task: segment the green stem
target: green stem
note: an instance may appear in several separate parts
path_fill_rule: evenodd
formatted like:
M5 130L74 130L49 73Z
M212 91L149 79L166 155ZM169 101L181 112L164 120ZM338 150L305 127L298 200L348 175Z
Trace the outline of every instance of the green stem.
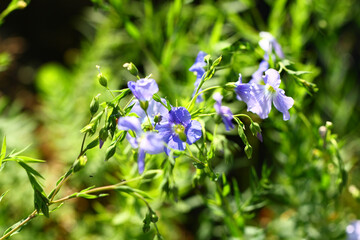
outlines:
M233 117L243 117L247 118L252 122L253 122L252 118L249 116L245 114L235 114L237 115L233 115Z
M1 237L0 240L3 240L9 237L19 229L30 221L37 216L37 212L35 209L25 220L15 227L10 231L6 234Z

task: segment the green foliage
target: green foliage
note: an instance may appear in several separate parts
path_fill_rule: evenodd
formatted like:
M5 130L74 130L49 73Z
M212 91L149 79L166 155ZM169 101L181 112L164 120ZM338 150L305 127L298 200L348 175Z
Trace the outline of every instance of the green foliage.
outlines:
M95 20L89 27L95 32L94 38L84 40L80 61L69 68L53 63L44 64L38 71L36 83L39 105L33 115L21 112L22 108L4 98L0 99L0 130L4 136L0 156L1 185L0 226L8 226L29 211L27 198L16 197L10 189L17 189L28 178L32 187L35 209L52 220L38 218L13 239L53 239L55 235L69 239L102 239L106 238L133 239L179 239L185 235L195 239L344 239L346 226L352 219L359 218L358 152L359 148L358 80L350 53L355 50L356 35L359 7L352 0L340 1L291 1L279 0L254 3L250 1L175 1L156 4L152 1L94 1L95 8L85 18L87 22ZM200 121L204 127L202 142L189 147L186 152L174 151L170 155L148 156L146 160L146 171L138 177L136 166L137 155L125 141L126 132L117 130L117 118L131 115L131 91L125 87L126 82L150 73L158 81L161 92L152 98L167 107L188 105L192 118ZM286 94L293 97L296 103L291 112L291 120L284 124L279 113L272 112L266 121L250 113L246 116L243 103L231 104L236 97L232 92L239 71L247 82L258 66L263 54L257 43L259 39L258 31L269 30L284 48L286 60L272 59L271 66L279 70ZM223 92L225 102L235 112L241 112L235 118L239 129L228 132L213 117L212 100L208 92L203 92L206 101L199 104L190 99L195 78L188 70L200 48L213 56L222 56L213 61L209 60L200 88L207 89L227 86ZM40 169L47 180L45 190L54 187L47 197L40 182ZM44 162L26 155L47 159L45 167L33 168L27 164ZM30 143L34 143L26 154L16 153L10 149L22 148ZM10 63L5 53L0 58L0 71ZM24 222L25 218L5 231L9 233ZM95 65L100 63L104 70L97 76ZM82 162L82 172L79 163L84 157L88 158L86 165ZM256 138L260 133L265 141L261 144ZM101 140L105 142L103 149L97 150ZM66 172L57 182L52 178ZM74 200L61 206L64 198ZM89 103L93 100L90 109L92 117L89 121ZM98 186L113 186L103 191ZM331 119L333 126L323 123ZM160 100L166 95L166 104ZM51 212L62 206L61 211Z

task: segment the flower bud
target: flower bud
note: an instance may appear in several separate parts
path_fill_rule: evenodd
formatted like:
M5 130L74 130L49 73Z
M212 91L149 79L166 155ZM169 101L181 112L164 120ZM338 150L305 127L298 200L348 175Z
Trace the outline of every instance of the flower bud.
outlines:
M154 121L155 123L159 123L162 121L162 117L159 112L156 116L155 114Z
M138 70L135 65L131 62L130 63L126 63L122 66L125 68L133 75L136 76L138 76L139 73Z
M99 132L99 145L100 149L101 149L108 136L108 132L106 128L102 128Z
M235 87L236 89L236 83L234 82L229 82L228 84L227 82L224 88L227 90L232 91Z
M178 135L181 141L186 142L187 141L187 137L185 133L184 132L180 132L182 133L178 133L180 134Z
M99 108L99 104L98 97L100 95L96 95L98 96L95 96L92 100L90 104L90 109L91 115L93 115L97 112Z
M104 74L100 73L97 75L98 79L98 80L100 84L101 85L105 87L107 87L107 85L108 81L106 77L102 75Z
M22 1L18 1L17 3L17 7L20 9L25 9L23 8L27 7L27 3L26 2L21 0Z
M86 155L84 155L80 156L74 163L73 166L73 170L74 172L78 172L80 170L84 167L85 167L86 163L87 163L87 159Z
M149 102L147 101L140 101L140 105L143 110L146 111L149 105Z

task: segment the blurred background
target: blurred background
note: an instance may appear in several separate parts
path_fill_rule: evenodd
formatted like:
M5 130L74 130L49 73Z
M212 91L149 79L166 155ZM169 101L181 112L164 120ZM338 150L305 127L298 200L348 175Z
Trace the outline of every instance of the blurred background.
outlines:
M76 157L80 148L82 136L80 129L87 123L89 116L88 106L93 96L100 92L105 99L109 97L97 83L97 64L108 78L111 89L122 89L133 77L121 66L126 62L134 62L143 76L151 74L159 84L162 96L168 96L172 102L193 92L194 75L188 71L200 49L216 57L224 53L224 65L232 63L232 68L218 71L214 83L235 82L240 71L247 80L257 68L261 58L257 52L260 31L270 31L282 46L287 59L293 62L293 69L311 71L301 77L316 84L319 92L311 94L296 84L290 75L281 75L287 94L297 101L291 112L291 121L284 123L280 114L272 112L269 119L263 121L252 115L262 126L264 141L260 143L247 132L254 151L253 159L248 160L242 150L243 146L236 132L225 133L222 128L224 149L216 161L217 171L225 173L233 188L237 185L243 199L251 199L252 205L237 217L237 226L245 232L244 239L346 239L345 229L350 222L359 218L359 204L360 108L359 101L360 47L357 41L360 35L360 4L355 0L275 0L257 1L245 0L161 1L99 0L57 1L38 0L29 2L26 8L12 12L4 19L0 28L0 136L6 135L9 149L21 149L29 145L25 155L47 160L33 167L45 176L45 191L49 192ZM145 214L144 205L131 197L118 193L111 193L109 197L98 200L77 199L68 202L48 218L39 217L26 226L14 239L153 239L154 231L142 234L142 221ZM190 162L184 160L177 163L174 175L179 192L179 201L169 198L159 191L160 179L141 187L155 197L151 204L158 214L160 231L166 239L236 239L224 215L205 198L215 190L210 181L197 188L191 187L195 171ZM127 160L132 150L125 144L119 147L115 158L104 163L105 150L93 150L88 154L89 162L86 168L69 181L62 191L63 196L93 185L101 186L118 182L136 174L135 160ZM7 164L0 174L0 193L10 190L0 205L0 232L33 211L32 191L25 172L14 164ZM331 135L325 140L318 131L327 121L332 122ZM259 186L254 189L250 186L253 181L252 167L260 180ZM231 103L230 107L236 112L244 107L239 103ZM0 12L6 8L10 0L0 2ZM230 103L235 96L228 94L224 100ZM272 170L270 174L264 174L263 165ZM151 163L159 168L160 159ZM229 201L236 201L233 190Z

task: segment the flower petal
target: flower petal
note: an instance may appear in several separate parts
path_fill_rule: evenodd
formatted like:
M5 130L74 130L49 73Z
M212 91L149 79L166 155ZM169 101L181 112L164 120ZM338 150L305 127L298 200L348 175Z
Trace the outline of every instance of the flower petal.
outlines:
M142 79L141 79L136 82L128 82L128 86L136 98L141 101L149 101L156 92L158 92L158 86L155 80L154 79L144 78Z
M191 120L191 116L187 109L184 107L174 107L170 110L169 115L169 122L177 124L181 124L185 126L185 127L189 124Z
M221 110L222 114L221 113L222 119L223 120L226 130L229 131L231 127L232 130L234 127L233 122L232 124L233 115L229 107L225 106L221 106Z
M167 141L168 148L165 148L165 151L167 155L169 155L171 150L171 149L183 151L186 147L186 143L182 141L179 137L174 134L171 136L170 137L168 143Z
M200 79L202 76L205 72L203 68L207 64L204 62L204 58L207 54L207 53L200 51L198 54L194 64L190 67L189 71L194 72L196 72L198 77L200 74Z
M268 84L274 88L279 88L281 82L280 77L280 75L278 71L274 69L267 69L269 70L265 71L265 75L264 80L265 84Z
M125 116L127 117L123 117L119 118L118 123L118 127L120 130L124 130L127 131L132 130L136 132L134 133L138 133L137 134L141 132L141 126L140 121L138 118L130 116Z
M136 148L134 149L138 148L138 144L137 139L133 137L128 133L126 134L126 138L132 147L132 148Z
M144 150L140 149L139 148L138 157L138 168L139 174L142 174L144 172L145 164L145 156L146 154Z
M288 111L292 106L293 106L294 102L293 98L285 96L284 92L285 91L280 89L276 91L276 96L273 100L274 105L276 109L283 113L283 120L287 121L288 120L290 119L290 115Z
M251 83L260 84L263 80L263 75L266 70L268 70L269 66L269 63L266 61L264 60L260 62L259 67L252 75L252 78L249 83Z
M173 133L172 126L172 124L170 123L163 123L165 124L157 125L156 124L155 128L158 132L159 135L164 142L168 142L168 140Z
M139 148L144 150L146 153L153 154L157 154L163 152L164 148L163 140L159 134L154 132L146 132L142 138L141 137L141 142Z
M248 111L250 111L257 114L260 118L264 119L267 118L271 110L271 103L272 97L271 93L267 90L266 91L266 86L262 85L254 85L252 89L253 97L254 95L254 101L253 99L250 103L252 104L248 104Z
M187 138L187 142L190 146L192 144L201 138L202 134L202 127L200 123L201 122L195 121L197 120L192 120L188 126L186 127L185 132Z

